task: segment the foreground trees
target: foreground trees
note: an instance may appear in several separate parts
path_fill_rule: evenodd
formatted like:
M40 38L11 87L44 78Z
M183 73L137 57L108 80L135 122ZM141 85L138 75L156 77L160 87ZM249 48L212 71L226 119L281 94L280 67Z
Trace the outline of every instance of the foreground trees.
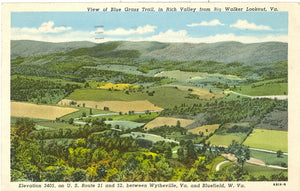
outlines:
M240 165L241 163L242 169L240 170L243 170L243 167L246 161L250 159L250 152L249 147L245 146L241 144L239 144L235 141L233 141L233 142L228 148L228 152L232 154L234 154L237 159L237 161Z
M52 182L65 181L171 181L208 181L259 180L267 180L270 178L262 177L255 177L249 176L243 166L245 162L250 157L248 148L235 142L228 148L228 152L233 154L237 157L239 165L234 165L221 172L216 172L212 166L216 157L220 156L221 151L217 148L211 149L209 145L205 145L196 147L191 140L187 141L180 141L180 145L173 143L163 141L159 141L148 148L142 148L133 137L120 136L120 132L111 130L104 125L96 125L84 135L84 133L78 133L83 137L67 138L63 138L72 132L69 128L68 133L63 133L61 138L57 139L46 139L38 140L33 136L29 136L35 129L34 122L30 120L21 118L16 121L15 125L11 127L11 181L48 181ZM282 174L276 174L270 177L273 180L283 180L287 178ZM71 139L70 143L59 141Z

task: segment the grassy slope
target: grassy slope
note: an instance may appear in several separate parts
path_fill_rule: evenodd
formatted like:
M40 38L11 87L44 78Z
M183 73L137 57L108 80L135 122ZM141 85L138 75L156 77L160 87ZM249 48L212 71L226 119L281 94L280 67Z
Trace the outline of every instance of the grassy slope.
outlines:
M141 123L145 123L150 121L157 117L158 115L159 117L159 113L152 113L150 114L139 114L125 115L121 115L107 116L107 118L110 118L114 120L125 120L137 122Z
M188 130L188 131L199 135L199 132L203 132L204 137L205 136L209 136L208 135L215 132L215 130L219 128L220 124L215 124L213 125L206 125L202 126L192 129Z
M268 178L273 174L279 174L280 172L284 172L283 173L286 177L288 174L287 170L276 169L267 167L265 167L257 165L250 164L246 163L244 166L244 167L249 173L249 174L254 176L257 177L261 175L263 175Z
M117 128L118 125L119 129L125 130L132 129L139 127L144 125L144 123L139 123L130 121L122 120L116 120L112 121L105 121L105 124L112 124L110 125L114 128Z
M238 143L242 143L242 142L247 135L244 133L233 133L229 134L221 135L215 134L209 138L206 142L210 142L213 145L220 145L229 146L231 144L233 140L237 141Z
M67 99L79 100L104 101L125 101L144 100L148 100L152 103L156 105L164 108L168 108L173 107L176 105L180 105L184 103L187 104L192 104L197 103L197 99L191 99L185 98L190 92L180 90L170 87L158 87L156 88L148 88L143 90L143 92L131 92L128 94L122 91L110 91L106 90L88 89L78 89L68 96ZM150 92L155 91L154 96L149 96L146 91Z
M79 109L79 111L72 113L68 115L66 115L60 118L60 120L68 121L71 118L77 118L82 117L82 113L85 112L86 114L86 116L88 116L90 111L90 108L77 107L75 107ZM107 111L104 111L96 109L92 109L92 115L106 113L111 113Z
M283 95L287 94L288 90L288 83L284 82L283 81L282 83L283 79L277 79L273 80L267 80L255 83L249 84L250 85L241 86L235 90L233 90L239 93L248 95L252 96L256 96L275 95Z
M288 156L284 155L282 155L279 159L276 154L272 153L263 152L259 151L251 150L250 155L251 157L262 160L263 161L267 164L270 165L275 165L280 166L281 164L282 163L286 163L287 165L288 161Z
M288 132L286 131L269 130L261 129L254 129L253 131L248 137L243 144L247 146L253 147L256 148L271 150L275 151L280 150L284 152L288 152Z

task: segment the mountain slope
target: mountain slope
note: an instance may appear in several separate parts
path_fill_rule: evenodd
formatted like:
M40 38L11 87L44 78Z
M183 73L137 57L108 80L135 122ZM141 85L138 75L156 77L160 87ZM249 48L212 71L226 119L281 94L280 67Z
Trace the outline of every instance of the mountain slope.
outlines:
M153 58L161 60L173 60L180 61L195 60L216 61L226 63L236 62L251 63L269 63L287 60L287 48L288 48L286 43L273 42L263 43L248 44L244 44L237 42L220 42L222 43L203 44L205 43L198 44L176 43L171 44L163 49L155 50L144 53L140 56L143 58Z
M19 57L17 56L26 57L40 55L52 54L54 53L67 52L76 49L86 47L92 47L96 45L95 43L89 42L87 41L71 42L56 43L46 42L34 41L28 40L12 40L11 43L11 58L13 59Z
M287 61L288 44L280 42L269 42L261 43L245 44L238 42L201 43L197 44L187 43L171 43L149 42L131 42L127 41L113 42L109 42L98 44L90 42L78 42L56 43L29 41L11 41L11 58L13 59L19 56L24 57L49 54L61 52L70 52L74 56L79 54L82 55L86 53L92 56L101 58L102 56L109 57L127 57L132 55L136 58L145 59L170 60L177 61L194 61L198 60L209 61L216 61L224 63L241 62L246 64L259 63L271 63L281 61ZM105 51L101 49L105 46ZM111 48L108 51L107 47Z

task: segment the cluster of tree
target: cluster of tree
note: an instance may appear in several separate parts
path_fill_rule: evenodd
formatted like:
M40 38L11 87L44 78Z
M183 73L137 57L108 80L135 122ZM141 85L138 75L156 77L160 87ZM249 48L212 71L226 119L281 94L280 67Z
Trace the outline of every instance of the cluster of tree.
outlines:
M11 100L19 101L23 101L35 103L40 104L54 104L74 91L74 89L79 88L80 88L80 85L72 83L64 83L47 80L42 78L41 79L37 78L31 78L23 76L13 76L11 80Z
M241 120L246 118L257 117L258 119L262 118L265 114L269 113L275 110L280 110L287 111L287 100L281 100L261 99L241 98L237 100L227 100L223 99L213 100L197 104L189 105L183 104L180 106L175 106L174 108L163 111L160 115L172 115L176 114L189 115L195 115L198 113L206 113L207 115L206 120L205 118L207 124L223 124L233 122L237 122Z
M187 129L180 127L180 122L179 125L175 126L169 126L165 125L160 127L153 128L147 131L150 133L160 135L164 137L166 137L166 136L171 134L174 133L178 132L179 133L182 135L186 135L187 133Z
M87 124L82 127L75 128L69 129L71 128L59 128L52 130L47 130L41 129L43 130L35 131L31 132L28 136L31 138L42 140L49 139L64 138L68 138L72 139L77 138L87 138L91 133L104 131L109 129L110 128L106 125L104 124L98 125L94 125L90 126ZM58 126L62 124L57 123L57 127Z
M252 131L252 127L248 126L233 125L233 126L229 128L221 127L218 129L216 133L219 134L234 133L243 133L250 134Z
M225 84L218 82L219 83L215 83L217 82L213 83L213 86L221 89L229 89L230 87L226 82Z
M163 141L159 141L155 143L150 150L151 152L159 154L164 154L165 158L170 159L172 156L172 148L178 144L174 143L171 143Z
M81 76L86 79L94 79L97 81L112 81L116 83L131 83L129 84L140 83L158 82L163 79L165 78L161 77L154 77L139 75L132 74L121 72L115 71L101 70L93 68L81 68L76 72L80 73Z
M191 140L195 143L204 143L206 139L210 138L208 137L204 137L201 135L194 134L190 132L188 132L186 128L180 127L180 123L179 125L173 126L167 126L165 125L160 127L156 127L149 130L148 131L149 133L154 134L167 138L173 139L177 141L186 140Z

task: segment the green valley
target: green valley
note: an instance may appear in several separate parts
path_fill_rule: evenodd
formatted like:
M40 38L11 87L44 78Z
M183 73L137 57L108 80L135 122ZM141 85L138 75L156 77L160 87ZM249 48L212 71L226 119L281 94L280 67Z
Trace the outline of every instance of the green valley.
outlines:
M287 180L288 154L288 105L287 44L276 42L245 44L237 42L223 42L207 44L115 41L100 43L54 43L23 41L12 41L11 74L11 181L61 182L109 182L202 181L275 181ZM251 163L250 157L263 162L263 166ZM217 170L217 165L228 160ZM23 51L27 47L32 47L31 51ZM276 98L283 95L283 99Z

